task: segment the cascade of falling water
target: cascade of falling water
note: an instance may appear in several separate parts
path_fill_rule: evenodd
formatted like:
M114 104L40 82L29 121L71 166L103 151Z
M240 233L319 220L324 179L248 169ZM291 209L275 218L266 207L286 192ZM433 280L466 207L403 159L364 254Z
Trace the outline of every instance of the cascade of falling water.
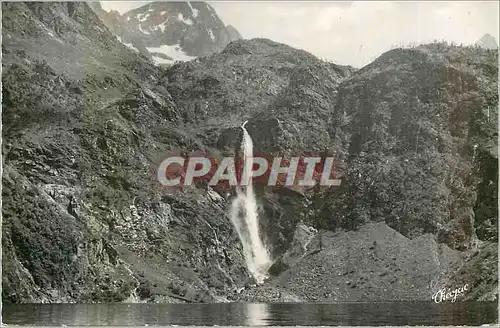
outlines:
M244 191L237 188L237 195L231 204L230 215L242 243L245 259L249 270L259 284L267 277L267 271L271 263L269 254L259 234L259 220L257 206L257 201L253 189L251 177L253 150L253 142L245 127L246 121L242 126L243 134L242 147L244 155L244 168L245 172L244 176L249 177L248 182Z

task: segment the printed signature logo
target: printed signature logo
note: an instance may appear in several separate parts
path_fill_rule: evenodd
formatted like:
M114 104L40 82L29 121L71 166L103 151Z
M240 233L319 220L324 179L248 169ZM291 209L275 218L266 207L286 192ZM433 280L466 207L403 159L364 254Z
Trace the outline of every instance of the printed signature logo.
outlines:
M443 301L447 301L451 299L451 302L455 302L457 298L457 296L460 296L465 293L468 289L468 284L465 284L465 285L459 288L454 289L454 290L443 288L436 292L432 297L432 298L435 302L436 303L440 303Z

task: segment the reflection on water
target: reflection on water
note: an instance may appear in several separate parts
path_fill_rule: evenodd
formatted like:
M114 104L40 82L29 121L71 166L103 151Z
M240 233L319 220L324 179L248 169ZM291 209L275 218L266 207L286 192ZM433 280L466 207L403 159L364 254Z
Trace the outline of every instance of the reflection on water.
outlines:
M266 320L270 318L269 309L269 304L262 303L260 304L246 304L245 309L246 307L246 319L244 324L250 326L263 326L267 325Z
M423 303L401 302L391 303L348 303L326 304L257 304L235 303L203 304L47 304L3 305L3 322L7 324L30 325L101 325L105 326L120 325L229 325L237 326L296 325L309 326L320 325L346 325L350 326L369 325L479 325L496 322L498 315L496 302L489 302Z

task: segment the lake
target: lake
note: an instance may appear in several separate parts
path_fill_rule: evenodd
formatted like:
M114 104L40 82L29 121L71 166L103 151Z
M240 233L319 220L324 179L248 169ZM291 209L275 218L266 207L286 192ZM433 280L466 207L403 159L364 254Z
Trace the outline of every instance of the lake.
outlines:
M498 316L498 302L459 302L453 303L415 302L391 302L389 303L345 303L327 304L309 303L259 304L237 303L197 304L44 304L3 305L3 323L10 325L30 325L45 326L56 325L97 326L194 325L215 326L323 326L328 325L339 326L424 325L428 326L459 325L477 325L490 324L496 321Z

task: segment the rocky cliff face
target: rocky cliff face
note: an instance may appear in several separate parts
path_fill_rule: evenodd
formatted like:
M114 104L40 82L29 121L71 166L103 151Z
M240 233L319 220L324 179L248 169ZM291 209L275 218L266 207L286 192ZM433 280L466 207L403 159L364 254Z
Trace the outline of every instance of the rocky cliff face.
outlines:
M166 89L165 73L122 45L102 24L85 3L4 3L3 8L3 137L4 172L3 177L3 300L12 302L123 301L130 297L158 300L216 301L225 298L232 288L245 284L249 278L241 253L241 246L225 210L225 200L195 188L173 198L169 197L152 178L154 156L170 147L181 148L191 136L183 135L181 112Z
M157 64L171 64L175 61L184 61L208 55L222 50L228 43L242 38L238 31L230 25L226 26L220 19L215 11L207 2L154 2L120 15L117 11L105 12L99 3L95 2L91 6L107 27L125 44L136 51L140 52L149 57Z
M456 249L471 248L476 239L476 226L493 217L478 209L483 206L493 209L490 197L482 193L480 183L496 185L496 178L487 174L488 169L496 169L497 150L496 145L497 104L498 98L495 89L496 81L496 53L475 49L432 44L412 49L390 51L356 73L354 77L339 87L332 131L337 145L346 155L348 173L331 209L336 217L352 224L375 220L382 220L410 238L424 233L435 233L441 241Z
M3 238L3 300L13 302L73 302L136 301L171 302L339 300L429 300L436 287L474 280L477 292L469 298L495 298L496 275L497 201L497 53L489 50L434 44L390 51L360 70L324 62L306 52L264 39L231 42L221 52L163 69L120 42L86 3L3 3ZM258 152L288 157L317 150L337 157L336 173L344 182L334 189L299 192L282 187L268 188L257 186L264 238L272 250L274 262L271 279L262 286L253 287L243 259L241 243L226 213L232 196L198 185L171 194L163 190L152 174L157 159L169 151L198 150L237 154L242 131L237 128L244 120ZM154 24L157 10L147 16L147 5L133 17ZM478 275L466 275L470 268Z

